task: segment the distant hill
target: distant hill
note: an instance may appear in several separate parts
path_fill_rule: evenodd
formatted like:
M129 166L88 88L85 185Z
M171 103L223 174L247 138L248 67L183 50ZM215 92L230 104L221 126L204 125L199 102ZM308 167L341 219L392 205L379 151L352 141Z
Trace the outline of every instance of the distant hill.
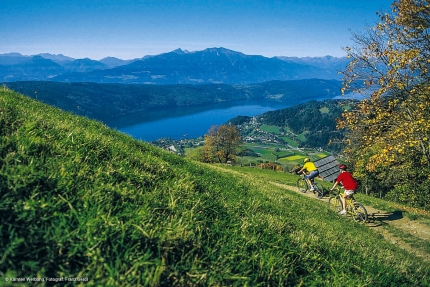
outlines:
M0 65L0 79L6 82L20 80L30 81L44 79L49 79L54 77L59 74L63 73L67 70L63 66L57 63L52 60L44 58L40 56L35 56L26 58L14 57L14 64L10 65Z
M301 64L314 66L322 68L329 68L333 67L338 68L343 68L349 64L350 60L346 57L334 57L330 56L318 57L294 57L278 56L279 59L296 63Z
M71 62L66 63L62 66L68 71L77 72L87 72L95 70L100 70L107 69L110 67L109 66L98 61L92 60L88 58L83 58L85 59L78 59Z
M19 53L7 53L5 54L0 54L0 65L13 65L21 63L27 61L35 56L41 57L45 59L51 60L58 64L62 65L60 64L71 62L75 60L76 59L60 54L56 55L56 54L43 53L36 55L29 56L27 55L23 55Z
M124 60L114 57L107 57L100 60L98 61L101 63L102 63L110 68L113 68L119 66L125 65L130 63L134 60Z
M330 56L320 57L290 57L280 56L276 57L282 60L299 64L313 66L320 68L326 71L335 78L339 78L338 72L344 70L349 64L350 60L346 57L334 57Z
M299 147L320 148L333 151L340 151L342 147L339 143L343 137L343 133L336 129L336 118L340 117L347 103L345 100L326 100L324 101L311 101L288 108L267 112L263 114L252 117L239 116L230 120L227 124L232 124L237 126L244 138L261 138L261 133L267 134L268 132L261 131L260 126L266 125L279 127L280 133L275 133L271 134L271 138L278 142L284 143L287 138L294 141ZM330 144L330 141L337 142L337 144Z
M98 69L106 69L110 67L100 62L89 59L66 60L66 57L50 57L38 56L26 57L18 55L4 56L0 56L0 80L5 82L20 81L49 80L63 73L86 72Z
M200 85L151 85L80 83L69 83L38 81L28 81L4 83L8 88L46 103L77 114L104 121L123 115L165 108L210 105L216 103L232 101L265 98L275 101L287 103L292 99L303 99L332 98L340 95L341 82L332 80L307 79L309 80L285 81L273 81L255 84L243 85L210 84Z
M18 53L8 53L4 54L0 54L0 65L3 66L15 65L26 61L30 58L32 57L28 56L23 56L22 54Z
M123 83L128 84L210 84L214 83L237 84L246 84L277 80L281 81L316 78L323 79L340 79L338 73L339 67L338 58L332 57L330 61L325 58L314 58L314 62L297 58L277 57L269 58L258 55L249 55L223 48L209 48L202 51L189 52L179 49L158 55L148 56L139 59L129 60L123 60L113 57L109 57L96 61L88 59L75 59L62 55L42 54L35 56L50 60L64 68L53 73L45 74L41 72L36 72L33 67L27 67L27 63L33 58L16 53L0 55L0 81L6 82L28 80L49 80L63 82ZM40 70L45 70L46 66L40 66ZM79 64L73 63L79 60ZM322 61L326 65L320 65Z
M10 53L6 54L0 54L0 81L6 82L17 81L29 81L38 80L36 81L50 80L55 77L67 73L83 73L95 70L102 70L130 63L134 60L124 60L113 58L106 58L98 61L87 58L81 59L76 59L62 55L63 54L56 55L45 53L32 56L25 56L18 53Z
M55 61L55 62L60 64L63 63L71 62L75 60L74 58L66 56L62 54L57 54L42 53L37 55L37 56L41 56L41 57Z

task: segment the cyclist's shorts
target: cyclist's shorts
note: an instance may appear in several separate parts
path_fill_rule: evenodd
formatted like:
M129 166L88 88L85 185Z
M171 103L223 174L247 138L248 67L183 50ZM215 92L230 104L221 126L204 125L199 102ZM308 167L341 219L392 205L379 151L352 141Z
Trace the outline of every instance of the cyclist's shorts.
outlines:
M345 195L348 197L352 196L354 194L354 190L345 190Z
M313 170L315 171L311 171L307 176L306 174L305 178L310 179L312 179L318 176L319 175L319 171L317 170Z

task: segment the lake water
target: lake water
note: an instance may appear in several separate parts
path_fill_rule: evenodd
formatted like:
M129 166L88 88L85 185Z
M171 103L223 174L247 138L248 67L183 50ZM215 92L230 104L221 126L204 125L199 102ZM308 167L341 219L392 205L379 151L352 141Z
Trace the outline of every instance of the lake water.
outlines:
M213 105L210 107L194 107L180 108L149 112L129 116L118 119L111 123L106 124L133 137L145 141L152 141L161 138L170 138L174 139L191 138L196 138L202 136L207 133L211 126L216 125L220 125L237 116L253 116L265 113L265 112L284 108L292 106L308 101L309 100L300 100L292 101L287 104L268 100L264 100L254 101L248 101L232 102Z

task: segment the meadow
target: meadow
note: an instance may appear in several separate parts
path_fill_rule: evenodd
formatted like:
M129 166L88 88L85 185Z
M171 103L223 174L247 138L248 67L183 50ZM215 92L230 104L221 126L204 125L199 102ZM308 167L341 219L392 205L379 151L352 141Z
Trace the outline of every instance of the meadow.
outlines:
M305 158L309 158L315 161L331 154L328 152L319 152L313 149L302 149L291 147L287 147L284 145L274 144L246 143L242 146L258 154L258 157L252 156L248 156L238 157L238 165L250 165L251 162L253 166L254 165L258 165L260 163L269 162L273 162L282 167L286 171L290 170L293 167L299 165L303 165L303 161ZM189 150L187 151L187 155L192 155L193 151Z
M89 279L83 285L114 286L430 286L430 263L423 258L399 248L364 225L342 218L329 210L324 202L304 197L294 191L268 184L269 180L292 184L298 178L292 174L256 169L207 165L177 156L113 130L99 122L65 112L20 95L5 88L0 88L0 209L2 221L0 229L0 270L5 274L0 279L1 284L6 285L4 278L24 277L53 278L67 277ZM76 282L64 284L76 286Z

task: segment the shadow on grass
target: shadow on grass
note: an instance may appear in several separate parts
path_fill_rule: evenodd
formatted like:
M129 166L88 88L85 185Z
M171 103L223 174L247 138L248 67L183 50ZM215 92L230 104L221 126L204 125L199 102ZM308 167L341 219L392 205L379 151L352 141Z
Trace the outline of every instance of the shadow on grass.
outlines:
M399 210L397 210L393 212L377 212L369 214L368 217L369 222L375 223L375 226L377 226L385 224L386 221L393 221L398 220L403 218L403 211Z

